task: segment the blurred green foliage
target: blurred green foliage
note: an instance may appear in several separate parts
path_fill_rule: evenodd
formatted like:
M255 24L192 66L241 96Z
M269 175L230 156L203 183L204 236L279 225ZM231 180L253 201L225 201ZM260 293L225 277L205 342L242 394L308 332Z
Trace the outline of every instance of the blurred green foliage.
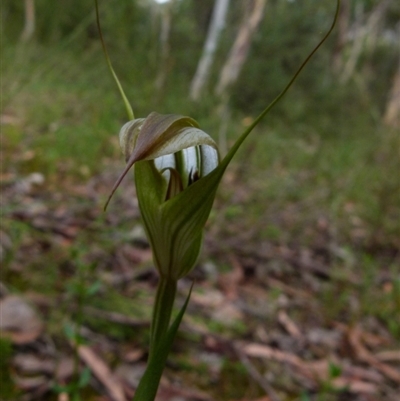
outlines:
M14 399L17 395L17 391L10 379L10 373L8 370L8 366L12 357L13 349L11 341L6 338L0 337L0 384L1 382L0 391L0 395L1 399L6 400L10 400Z
M97 89L103 99L114 85L106 70L100 49L92 0L72 0L66 3L36 1L36 29L32 42L25 46L18 41L24 24L23 2L4 1L2 5L3 63L2 67L4 76L11 70L20 85L33 81L42 85L53 77L62 76L66 85L81 83L83 92L88 96L88 86ZM249 58L232 93L232 106L240 113L257 114L272 97L278 93L329 24L333 10L331 1L303 0L299 5L297 1L270 1L267 5L263 21L253 40ZM395 70L399 49L383 35L371 52L367 49L362 55L357 73L360 79L341 88L330 66L336 39L333 35L328 45L323 47L318 55L301 75L289 98L279 106L279 116L295 121L313 120L318 115L335 115L337 120L348 122L355 113L364 113L370 109L379 114L383 111L392 74ZM162 7L151 0L112 0L101 2L101 18L106 41L113 61L138 115L144 115L154 107L154 81L160 66L160 17ZM213 1L175 0L172 9L172 24L170 40L170 54L166 65L161 66L167 70L168 78L163 97L159 103L160 112L178 109L202 119L209 114L215 104L213 91L219 72L232 44L243 14L243 3L232 2L226 28L219 46L211 80L200 106L186 102L188 89L201 53L213 5ZM382 31L394 34L400 6L393 1L386 15ZM366 19L379 1L352 2L352 22L354 22L357 7L361 5ZM2 88L6 105L11 85L7 79ZM350 29L349 35L355 35Z

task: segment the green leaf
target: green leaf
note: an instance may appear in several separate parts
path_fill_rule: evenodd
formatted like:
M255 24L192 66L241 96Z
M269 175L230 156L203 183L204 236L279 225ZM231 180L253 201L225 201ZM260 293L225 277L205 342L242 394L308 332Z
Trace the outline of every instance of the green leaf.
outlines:
M341 366L336 364L332 362L329 362L328 368L329 370L329 378L332 379L339 377L342 373L342 369Z
M154 262L157 267L160 265L160 261L164 258L162 250L156 247L161 240L160 235L160 230L161 218L160 207L164 200L167 189L167 183L155 167L153 162L145 161L141 161L136 164L135 169L135 180L138 200L145 229L152 249Z
M194 183L168 201L164 201L165 197L165 182L152 161L144 161L136 163L135 176L138 200L144 224L153 252L154 262L162 276L177 280L187 274L194 265L201 249L203 230L212 206L219 181L219 177L212 173Z
M89 382L91 378L91 372L89 368L87 367L85 367L82 371L79 377L79 380L77 384L78 388L82 388L89 384Z
M133 401L153 401L155 398L164 367L175 337L180 324L187 307L191 295L193 284L184 304L178 314L165 336L160 341L157 345L148 362L148 365L136 391Z
M87 290L87 296L92 296L99 292L102 286L102 282L99 280L98 280L91 284Z

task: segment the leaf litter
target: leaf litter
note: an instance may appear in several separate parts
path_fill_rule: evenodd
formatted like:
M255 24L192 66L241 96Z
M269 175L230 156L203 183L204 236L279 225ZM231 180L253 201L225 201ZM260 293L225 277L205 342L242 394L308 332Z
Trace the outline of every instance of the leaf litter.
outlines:
M244 217L233 221L224 216L226 206L222 198L216 200L216 217L211 217L203 255L190 277L196 279L195 289L176 344L176 356L172 355L161 385L157 400L231 400L254 401L319 400L322 393L331 400L378 401L397 401L400 388L399 341L384 321L360 312L357 290L363 279L350 268L341 276L337 275L336 266L355 263L344 249L320 232L329 230L329 220L318 218L314 228L314 240L307 247L300 243L266 239L260 236L265 217L261 216L260 225L249 224ZM1 299L1 335L13 344L13 355L7 367L21 400L51 399L55 382L66 384L86 366L93 372L89 382L93 395L89 398L122 401L132 396L136 387L132 376L140 374L146 359L146 333L150 319L151 296L156 288L150 250L142 230L133 185L119 192L107 214L102 213L103 204L117 172L111 173L95 176L85 185L66 180L62 186L35 175L1 181L5 191L1 201L4 213L0 238L3 269ZM59 328L65 320L76 320L76 300L71 303L67 283L75 278L79 263L87 263L85 285L100 279L100 290L84 305L81 332L86 344L73 346ZM237 196L247 202L252 201L245 184L238 187ZM341 291L348 291L349 295L334 314L332 310ZM282 221L292 221L293 207L283 207ZM32 285L47 276L55 276L47 283L53 287L39 286L37 291ZM187 279L181 281L179 289L183 299L190 283ZM243 367L229 380L230 371L236 362ZM395 290L385 278L382 289L390 293ZM74 369L73 356L75 348L80 360ZM108 310L100 308L102 298L110 305ZM332 295L329 302L323 300L326 291ZM68 398L68 394L60 392L59 399ZM142 305L144 314L135 313ZM136 305L131 312L129 302ZM63 313L56 313L59 305Z

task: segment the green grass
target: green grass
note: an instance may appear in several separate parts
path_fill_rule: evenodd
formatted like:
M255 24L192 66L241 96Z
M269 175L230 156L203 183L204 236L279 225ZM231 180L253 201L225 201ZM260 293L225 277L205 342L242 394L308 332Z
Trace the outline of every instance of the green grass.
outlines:
M305 130L312 134L304 134L305 127L285 127L281 125L258 128L238 157L240 178L251 185L252 195L248 201L257 219L266 209L266 203L270 208L277 204L281 209L294 203L297 208L300 227L304 227L309 220L321 215L327 216L337 228L345 228L344 233L348 234L358 225L367 231L365 238L378 242L383 246L399 240L400 228L397 223L400 217L399 209L400 195L396 173L400 168L400 161L397 150L400 145L400 136L373 126L368 129L364 126L347 127L348 136L327 137L319 130L317 117L314 125ZM227 217L233 214L240 217L243 205L231 205L226 208ZM266 235L279 236L279 230L273 225L266 229ZM230 192L230 187L225 187L224 191ZM249 218L249 210L246 206L246 214ZM344 240L351 239L345 236Z
M11 342L6 338L0 337L0 384L1 382L0 391L0 395L1 399L6 400L12 400L18 396L18 392L15 387L12 383L11 379L10 374L11 373L8 368L13 354L13 348Z

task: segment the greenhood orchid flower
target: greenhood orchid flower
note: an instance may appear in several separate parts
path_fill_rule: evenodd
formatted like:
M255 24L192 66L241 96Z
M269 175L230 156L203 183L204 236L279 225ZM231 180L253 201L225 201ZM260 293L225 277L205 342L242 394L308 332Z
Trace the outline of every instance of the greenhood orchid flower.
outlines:
M192 198L197 194L198 199L202 199L203 195L202 179L216 169L219 163L219 155L215 141L207 134L198 128L197 122L190 118L177 115L163 115L153 112L145 119L135 119L125 124L120 131L120 143L127 165L114 186L112 195L131 167L135 164L135 177L137 194L146 232L150 241L153 251L154 262L161 276L175 281L187 274L196 262L201 246L202 230L211 206L208 202L195 202L196 208L189 216L185 211L192 208L193 202Z
M145 119L134 119L125 124L120 131L120 143L127 165L114 185L109 200L131 167L135 165L135 178L136 190L143 222L152 249L154 263L160 275L152 318L150 342L150 365L155 351L166 335L169 327L176 291L177 281L189 273L195 264L200 252L203 236L203 229L209 215L221 177L225 168L219 163L219 154L215 141L207 134L198 128L197 122L191 118L178 115L163 115L153 112Z
M120 131L120 145L126 160L128 170L136 161L145 160L153 160L157 169L163 176L167 184L167 191L165 200L167 200L216 168L219 162L219 155L215 141L207 134L198 128L197 122L190 118L177 115L163 115L153 112L145 119L136 119L125 124Z

